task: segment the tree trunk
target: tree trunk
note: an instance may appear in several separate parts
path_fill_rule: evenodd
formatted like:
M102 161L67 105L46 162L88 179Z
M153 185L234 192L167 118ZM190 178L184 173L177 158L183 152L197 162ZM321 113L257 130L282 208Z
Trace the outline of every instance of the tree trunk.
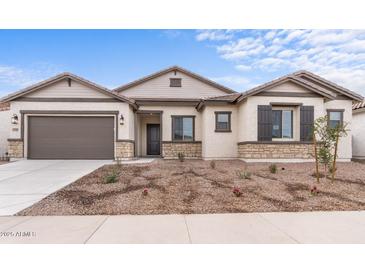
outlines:
M318 161L317 146L316 138L315 133L313 133L313 137L314 149L315 155L316 171L316 175L317 183L321 182L320 181L319 176L319 165Z
M336 170L336 165L337 153L338 145L339 137L339 133L337 132L335 145L334 158L332 169L332 172L331 183L335 182L334 181Z

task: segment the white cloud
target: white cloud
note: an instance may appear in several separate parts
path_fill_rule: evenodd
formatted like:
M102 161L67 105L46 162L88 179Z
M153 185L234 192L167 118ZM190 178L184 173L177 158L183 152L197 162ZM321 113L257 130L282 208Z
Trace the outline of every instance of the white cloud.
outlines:
M251 87L253 85L252 84L248 78L237 75L227 75L229 76L215 77L211 77L212 80L226 86L230 87L235 90L240 91L241 91L245 88Z
M4 83L10 85L19 86L23 86L28 85L33 83L33 81L32 77L23 70L12 66L0 65L0 83Z
M249 66L241 64L242 65L236 65L235 68L240 71L249 71L251 68L251 66Z
M277 57L282 58L290 57L296 54L297 52L294 50L290 49L286 49L282 51L277 54Z
M227 30L199 30L197 35L196 36L196 40L201 41L207 40L214 41L228 40L232 38L233 38L233 31Z
M0 65L0 83L10 87L13 90L2 90L1 92L4 94L9 93L15 90L23 88L45 79L56 74L61 71L56 67L47 63L40 62L35 64L28 68L19 68L15 66L7 65Z
M265 77L265 72L282 72L284 74L291 70L306 69L325 77L355 91L365 94L365 30L257 30L253 31L247 30L242 32L233 33L221 31L223 33L230 33L223 40L215 39L215 45L217 52L221 58L229 61L234 62L234 67L239 71L256 73ZM209 40L211 39L205 38L197 41Z

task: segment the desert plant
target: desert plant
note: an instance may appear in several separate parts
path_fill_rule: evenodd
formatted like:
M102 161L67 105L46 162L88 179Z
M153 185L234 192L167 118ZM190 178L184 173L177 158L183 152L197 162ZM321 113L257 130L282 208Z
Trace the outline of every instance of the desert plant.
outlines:
M315 196L319 194L319 192L318 188L314 185L310 190L311 195Z
M184 153L180 152L178 154L178 158L180 162L184 162L185 158L185 157Z
M277 165L275 164L271 164L269 167L270 173L274 173L273 174L277 173Z
M331 127L328 121L328 116L324 116L316 119L314 124L313 131L313 137L315 149L316 171L317 175L319 173L318 164L319 163L323 164L325 169L325 173L327 173L327 169L332 175L330 180L333 182L335 177L336 167L337 153L339 138L347 135L347 124L343 123L339 123L336 127ZM319 183L319 176L317 176L317 183ZM316 142L318 137L318 143Z
M324 178L325 176L325 174L321 172L319 172L317 173L316 171L312 173L311 176L315 178Z
M330 173L331 174L332 174L337 171L337 168L334 168L332 164L330 167L329 165L329 169L328 169Z
M118 172L116 172L115 170L113 171L109 174L106 176L105 181L106 184L116 183L119 175Z
M210 161L210 167L213 169L215 169L216 165L216 162L214 161Z
M233 194L237 197L238 197L242 196L242 192L239 187L235 186L233 189Z
M149 192L147 188L145 188L144 190L143 188L142 194L143 196L147 196Z
M239 178L242 179L251 179L251 172L247 171L242 171L244 172L238 171L237 173Z

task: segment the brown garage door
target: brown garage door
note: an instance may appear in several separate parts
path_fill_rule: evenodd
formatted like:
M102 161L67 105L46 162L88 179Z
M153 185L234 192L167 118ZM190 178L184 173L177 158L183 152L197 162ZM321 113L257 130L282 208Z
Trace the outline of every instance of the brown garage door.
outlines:
M114 117L56 117L34 116L28 118L28 158L33 159L114 159Z

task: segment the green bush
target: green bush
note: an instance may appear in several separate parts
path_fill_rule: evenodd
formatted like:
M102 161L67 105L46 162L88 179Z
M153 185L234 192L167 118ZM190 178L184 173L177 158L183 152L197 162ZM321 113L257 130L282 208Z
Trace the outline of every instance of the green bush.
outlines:
M277 173L277 165L275 164L271 164L269 167L270 172L274 174Z
M107 175L105 179L105 183L107 184L116 183L118 179L119 174L115 171L113 171L113 172Z

